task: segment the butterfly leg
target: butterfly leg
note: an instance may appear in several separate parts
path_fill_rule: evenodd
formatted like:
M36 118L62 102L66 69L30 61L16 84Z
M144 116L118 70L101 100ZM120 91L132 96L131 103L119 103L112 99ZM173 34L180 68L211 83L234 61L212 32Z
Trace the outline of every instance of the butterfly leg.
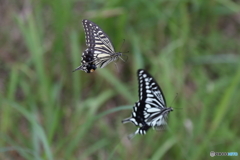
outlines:
M139 134L139 128L133 133L128 135L128 139L130 140L134 138L135 136L135 135Z
M166 130L166 125L162 125L158 126L154 126L153 129L155 129L157 131L161 131Z
M114 61L114 63L116 67L118 72L119 72L119 69L116 63Z

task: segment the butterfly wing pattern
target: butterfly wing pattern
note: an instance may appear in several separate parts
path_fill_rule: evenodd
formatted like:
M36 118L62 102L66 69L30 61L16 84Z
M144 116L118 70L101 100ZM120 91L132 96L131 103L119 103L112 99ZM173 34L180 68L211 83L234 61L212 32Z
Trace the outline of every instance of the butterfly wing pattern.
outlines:
M114 48L109 38L98 25L86 19L85 18L82 22L85 32L85 34L86 44L88 48L83 52L82 56L81 65L74 70L74 71L78 70L82 70L88 73L94 72L97 68L102 68L104 67L111 62L116 60L118 57L122 55L122 53L119 53L115 52Z
M170 107L166 107L166 102L162 91L158 84L156 82L151 75L144 70L140 69L138 72L139 94L139 101L135 103L132 113L131 117L123 120L122 123L126 123L131 122L135 124L135 125L139 127L135 132L135 133L129 135L130 139L137 134L140 134L145 135L149 128L153 127L154 128L163 127L167 124L166 120L168 115L173 109Z

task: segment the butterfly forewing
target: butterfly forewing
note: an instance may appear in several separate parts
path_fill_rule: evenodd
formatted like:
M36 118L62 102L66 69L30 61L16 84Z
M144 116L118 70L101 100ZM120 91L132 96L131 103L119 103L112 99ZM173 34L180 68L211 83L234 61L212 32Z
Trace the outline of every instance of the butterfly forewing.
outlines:
M142 70L138 70L138 74L139 88L139 98L140 100L144 100L148 102L150 102L154 101L158 103L161 103L161 106L166 106L166 103L165 98L160 87L159 86L156 82L146 71Z
M86 19L82 21L84 27L86 40L86 45L92 48L97 51L93 52L97 54L104 52L107 54L115 52L113 46L110 41L110 40L106 34L101 30L101 28L94 23Z

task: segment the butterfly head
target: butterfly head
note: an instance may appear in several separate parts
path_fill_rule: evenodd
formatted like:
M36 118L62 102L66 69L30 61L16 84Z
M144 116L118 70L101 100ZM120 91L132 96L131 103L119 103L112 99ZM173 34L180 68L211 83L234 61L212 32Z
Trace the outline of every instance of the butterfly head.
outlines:
M118 56L122 56L122 52L118 52L116 53Z
M117 58L120 58L121 60L125 62L125 61L121 56L124 54L122 52L119 52L115 53Z
M173 108L172 107L168 107L169 112L173 111Z
M167 116L172 110L173 112L173 108L171 107L167 107L163 113L164 116Z

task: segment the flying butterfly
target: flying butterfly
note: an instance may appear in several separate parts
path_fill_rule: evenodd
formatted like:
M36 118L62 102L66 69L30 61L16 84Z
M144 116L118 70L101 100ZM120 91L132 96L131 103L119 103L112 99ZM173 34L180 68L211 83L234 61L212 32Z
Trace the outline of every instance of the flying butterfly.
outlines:
M135 135L139 134L144 135L151 127L161 129L166 126L167 122L166 122L168 115L173 109L170 107L166 107L166 101L164 97L163 93L160 87L156 82L151 75L144 70L140 69L138 72L139 94L139 101L135 103L132 113L130 118L125 118L127 119L122 120L122 123L126 123L131 122L135 124L135 125L139 127L135 132L135 133L129 135L129 139L133 138Z
M94 72L97 68L102 68L104 67L111 62L117 60L123 54L119 52L115 52L114 48L109 38L98 25L86 19L85 18L82 22L85 32L86 44L88 48L83 52L82 56L81 65L74 70L72 71L81 70L82 70L88 73Z

